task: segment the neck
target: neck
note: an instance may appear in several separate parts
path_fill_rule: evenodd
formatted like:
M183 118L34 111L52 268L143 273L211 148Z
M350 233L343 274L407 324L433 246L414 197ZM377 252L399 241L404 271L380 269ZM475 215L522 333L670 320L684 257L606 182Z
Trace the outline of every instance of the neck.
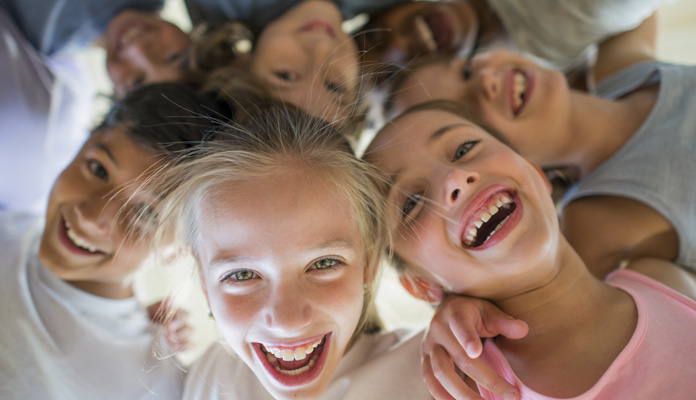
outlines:
M541 286L527 292L496 302L497 306L506 313L514 317L525 321L529 326L529 335L523 339L511 341L515 346L544 345L550 334L560 334L570 338L589 326L588 321L597 318L611 301L618 291L594 277L575 251L569 245L565 239L561 238L562 251L554 262L556 274Z
M570 94L571 104L571 113L565 145L554 160L548 160L540 164L547 166L567 165L571 164L579 170L581 178L591 172L614 154L637 132L652 108L657 94L657 90L647 89L641 89L619 100L607 100L585 93L573 90Z
M131 284L126 282L105 282L83 281L65 281L73 286L81 290L96 296L112 299L125 299L133 296L134 294L133 289Z

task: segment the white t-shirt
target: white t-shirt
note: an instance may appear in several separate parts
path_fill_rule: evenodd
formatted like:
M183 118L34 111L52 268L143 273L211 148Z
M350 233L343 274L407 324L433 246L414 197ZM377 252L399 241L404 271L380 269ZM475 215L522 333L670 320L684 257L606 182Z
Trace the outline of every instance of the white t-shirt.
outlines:
M404 330L360 336L351 348L341 360L327 389L319 400L344 400L433 399L422 380L420 361L420 343L424 332L411 332ZM253 372L225 345L216 342L206 352L192 367L188 374L183 398L192 400L237 399L272 400L273 398L264 388Z
M0 8L0 210L5 209L40 214L45 210L48 194L57 176L74 157L87 137L92 119L92 104L95 96L88 72L72 54L57 54L50 57L40 54L30 45L5 11Z
M116 300L98 297L82 291L55 276L39 262L37 253L43 224L40 218L23 214L0 211L0 327L0 399L70 400L83 399L180 399L184 375L172 357L164 359L154 354L164 352L166 348L155 339L146 313L135 298Z

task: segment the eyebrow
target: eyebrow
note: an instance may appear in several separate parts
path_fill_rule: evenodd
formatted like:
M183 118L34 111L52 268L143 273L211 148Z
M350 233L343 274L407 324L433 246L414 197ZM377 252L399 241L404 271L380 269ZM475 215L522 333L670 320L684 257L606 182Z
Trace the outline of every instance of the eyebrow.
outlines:
M446 133L451 130L462 127L473 127L473 125L466 123L457 123L444 126L434 131L426 141L426 145L430 145L434 142L438 140ZM398 179L398 176L402 173L403 169L402 167L389 176L388 183L388 187L391 189L394 185Z
M307 250L307 252L314 252L323 250L340 248L350 250L355 249L355 244L347 240L339 239L335 240L330 240L319 244ZM209 263L208 268L211 269L230 264L246 261L252 261L256 258L245 256L233 256L217 258Z
M107 146L102 143L98 143L97 145L96 143L96 147L102 150L114 164L118 167L119 165L115 158L113 154Z

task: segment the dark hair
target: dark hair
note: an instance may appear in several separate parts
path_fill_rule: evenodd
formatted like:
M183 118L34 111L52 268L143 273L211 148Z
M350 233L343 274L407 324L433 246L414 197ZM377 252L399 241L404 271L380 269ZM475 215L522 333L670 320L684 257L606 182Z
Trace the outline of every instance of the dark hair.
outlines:
M233 116L234 112L227 102L217 99L212 92L203 93L194 85L177 82L167 82L147 85L135 90L122 99L116 102L100 124L95 128L94 132L104 131L122 125L128 126L127 134L138 143L152 149L161 150L172 155L206 140L221 123L226 123Z

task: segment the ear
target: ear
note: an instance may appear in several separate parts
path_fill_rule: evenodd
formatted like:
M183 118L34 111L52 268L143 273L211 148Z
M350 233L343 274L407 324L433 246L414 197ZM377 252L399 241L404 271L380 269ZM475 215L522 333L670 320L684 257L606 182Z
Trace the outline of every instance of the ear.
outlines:
M444 298L444 290L440 285L429 281L418 276L409 271L404 271L399 278L402 285L410 294L417 298L433 304L439 304Z
M551 194L553 189L551 184L543 170L536 164L528 160L527 160L541 176L548 190L549 194Z

